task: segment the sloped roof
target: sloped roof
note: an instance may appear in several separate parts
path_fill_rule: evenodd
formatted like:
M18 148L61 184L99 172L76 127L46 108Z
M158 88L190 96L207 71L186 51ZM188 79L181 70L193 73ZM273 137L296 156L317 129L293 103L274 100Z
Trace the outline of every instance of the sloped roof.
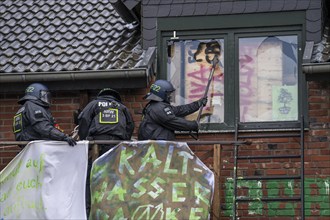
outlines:
M330 62L330 27L329 23L327 23L324 28L322 40L314 45L311 58L311 63L317 63Z
M135 23L126 24L124 21L113 8L109 0L33 0L5 0L0 2L0 74L4 75L11 73L22 73L74 71L98 71L122 69L128 70L140 68L145 68L150 56L146 56L147 51L142 49L141 44L141 34L139 25Z
M308 81L329 81L330 79L330 12L329 14L330 8L330 1L324 1L323 9L324 13L323 20L322 39L318 42L307 42L306 47L304 52L303 73L305 73Z

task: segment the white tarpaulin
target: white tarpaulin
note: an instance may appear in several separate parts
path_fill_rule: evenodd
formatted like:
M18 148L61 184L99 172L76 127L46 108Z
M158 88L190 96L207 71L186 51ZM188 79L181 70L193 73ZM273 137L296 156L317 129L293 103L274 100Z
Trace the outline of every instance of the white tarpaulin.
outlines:
M55 141L32 141L0 172L0 220L27 219L56 219L60 220L67 219L86 219L85 202L85 189L88 149L88 141L79 141L76 146L72 147L65 142Z

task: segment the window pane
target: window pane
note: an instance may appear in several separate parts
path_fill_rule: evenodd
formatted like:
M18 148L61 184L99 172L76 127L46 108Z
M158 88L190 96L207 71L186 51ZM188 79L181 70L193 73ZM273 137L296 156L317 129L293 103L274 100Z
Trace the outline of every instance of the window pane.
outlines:
M240 122L247 122L280 121L289 121L298 119L298 95L297 57L297 36L274 36L270 37L239 38L239 78L240 88L239 92L240 96Z
M216 52L220 50L219 62L214 71L214 73L208 92L208 102L203 110L201 120L202 123L220 123L224 121L224 68L223 39L218 40L192 40L169 42L168 50L168 73L167 78L172 82L176 89L174 105L178 105L187 104L202 98L205 93L212 67L212 61ZM192 121L197 118L198 112L186 117Z

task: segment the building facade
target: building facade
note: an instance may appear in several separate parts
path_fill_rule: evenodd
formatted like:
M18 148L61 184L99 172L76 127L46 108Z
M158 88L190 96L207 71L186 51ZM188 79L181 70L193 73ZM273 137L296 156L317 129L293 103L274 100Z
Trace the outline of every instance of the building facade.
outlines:
M45 82L53 92L52 111L64 132L69 133L74 129L74 113L92 99L102 87L109 86L118 89L126 106L130 109L136 126L134 138L141 119L142 109L146 103L142 97L147 93L151 82L156 79L169 79L176 87L175 104L185 104L203 97L209 79L211 83L208 92L209 101L201 116L201 129L198 136L200 141L210 140L219 141L241 141L246 144L194 145L190 148L216 173L214 204L211 215L213 219L287 219L328 219L330 215L329 187L330 183L330 75L327 42L329 17L327 12L330 7L323 0L224 0L220 1L170 0L125 0L104 4L104 9L94 1L90 4L84 4L80 10L71 5L73 12L92 14L98 12L101 19L109 7L108 15L114 20L103 20L95 22L102 28L95 27L85 31L83 22L79 24L79 17L86 22L88 17L76 16L71 23L60 12L70 13L62 3L56 6L63 7L55 17L65 22L60 25L49 23L60 30L67 26L67 32L77 26L78 31L73 33L74 37L70 38L65 31L48 31L50 40L41 37L35 40L29 35L26 40L33 43L30 48L21 42L17 43L12 37L19 39L20 33L8 30L20 21L10 16L18 5L3 5L4 16L1 21L4 25L0 33L4 43L0 43L4 52L0 53L0 81L2 89L0 95L0 141L13 141L12 119L18 108L17 100L21 97L26 86L35 79ZM21 150L17 146L7 145L0 149L0 170ZM51 68L46 68L36 60L28 61L27 55L51 60L51 53L57 57ZM26 12L34 13L35 21L46 23L34 6L22 3L21 8L27 7ZM178 142L195 140L188 133L177 133ZM40 47L43 41L52 52L41 50L34 55L31 49ZM93 42L93 36L102 36L102 32L112 32L110 42L105 36ZM66 51L64 57L56 48L68 48L75 43L72 52ZM39 3L39 12L46 6L51 7L57 4ZM211 80L212 67L215 55L218 57ZM112 24L112 28L102 27L103 21ZM127 58L132 54L124 51L137 51L131 59ZM131 47L124 49L125 42L131 42ZM98 8L95 12L86 10L91 7ZM51 42L58 42L57 46L51 47ZM19 25L23 34L28 32ZM59 79L54 80L53 74L57 74ZM118 19L121 25L114 25ZM62 36L63 42L55 36ZM99 53L98 49L108 51ZM77 57L83 57L75 63ZM191 120L198 116L192 115Z

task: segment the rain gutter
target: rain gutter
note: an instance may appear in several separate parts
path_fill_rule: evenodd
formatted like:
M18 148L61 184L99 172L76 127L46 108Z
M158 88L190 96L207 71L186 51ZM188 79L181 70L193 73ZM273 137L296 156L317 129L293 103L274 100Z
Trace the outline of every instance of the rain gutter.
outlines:
M324 63L306 63L302 65L302 71L306 76L306 80L309 81L329 81L330 79L330 63L328 62Z
M308 74L329 74L330 76L330 63L305 63L307 64L303 64L303 73Z
M45 81L71 81L97 79L112 79L116 78L116 79L120 78L124 79L139 78L143 78L148 79L147 69L141 68L136 69L132 69L128 70L123 69L109 70L87 71L72 71L50 72L30 72L24 73L26 72L20 73L0 73L0 84L5 83L33 82L38 81L40 82Z

